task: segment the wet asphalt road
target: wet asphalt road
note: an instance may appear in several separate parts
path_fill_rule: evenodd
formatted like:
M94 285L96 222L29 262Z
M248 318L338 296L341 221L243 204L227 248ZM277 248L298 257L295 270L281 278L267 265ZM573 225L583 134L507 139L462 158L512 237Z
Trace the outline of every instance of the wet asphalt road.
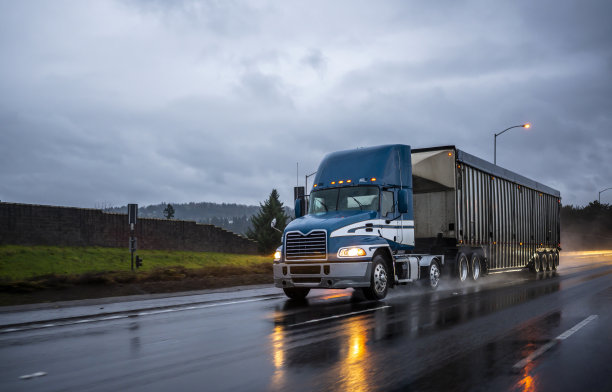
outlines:
M4 391L164 390L233 391L338 391L412 390L416 391L463 390L570 391L581 390L612 391L612 260L590 258L563 265L557 273L546 273L536 276L523 272L487 276L480 284L459 287L449 284L434 293L410 286L393 290L384 302L361 301L349 290L312 292L307 303L294 303L274 294L253 298L221 300L202 306L172 306L161 312L144 312L137 316L98 321L91 317L81 324L77 318L67 325L0 332L0 389ZM583 326L565 339L555 339L582 322ZM522 367L516 364L538 351L543 352ZM44 376L25 379L19 377L44 372Z

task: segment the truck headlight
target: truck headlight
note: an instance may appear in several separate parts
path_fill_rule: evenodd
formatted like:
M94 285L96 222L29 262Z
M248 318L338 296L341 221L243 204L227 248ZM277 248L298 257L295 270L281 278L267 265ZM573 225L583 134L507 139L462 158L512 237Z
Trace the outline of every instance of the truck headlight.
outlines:
M281 257L281 252L277 250L274 254L274 261L280 261Z
M338 252L338 256L341 257L357 257L366 256L366 252L364 249L357 247L352 247L348 248L341 248Z

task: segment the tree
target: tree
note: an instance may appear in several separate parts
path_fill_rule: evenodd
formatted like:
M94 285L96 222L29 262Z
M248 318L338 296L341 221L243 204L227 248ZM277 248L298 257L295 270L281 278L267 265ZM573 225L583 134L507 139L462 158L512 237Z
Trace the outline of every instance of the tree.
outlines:
M247 232L247 237L258 242L258 249L260 253L265 254L271 253L281 244L282 232L286 225L289 217L284 212L283 204L279 199L279 195L276 189L273 189L268 199L262 205L260 202L260 209L258 213L251 218L251 227ZM280 232L271 227L271 221L276 218L276 227Z
M166 208L163 210L165 218L167 219L171 219L174 217L175 211L172 205L171 204L167 204Z

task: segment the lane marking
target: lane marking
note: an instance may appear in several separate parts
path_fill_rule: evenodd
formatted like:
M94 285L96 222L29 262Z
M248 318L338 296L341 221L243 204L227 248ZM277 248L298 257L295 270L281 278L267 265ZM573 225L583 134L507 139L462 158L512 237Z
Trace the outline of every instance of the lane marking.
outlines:
M62 322L39 324L33 324L21 327L15 327L3 329L0 329L0 334L7 333L61 326L66 326L90 323L102 321L106 321L130 318L167 313L216 307L246 303L263 301L277 299L277 297L271 297L267 298L260 298L237 301L223 302L210 304L189 306L176 308L147 311L117 315L106 316L97 318L88 318L77 320Z
M47 373L42 371L41 371L34 373L20 376L19 378L23 380L27 380L33 378L41 377L47 375Z
M564 340L566 339L590 322L598 317L597 315L591 315L581 322L569 330L560 335L555 339L559 340Z
M318 319L309 320L304 322L287 325L287 327L291 327L315 323L338 318L347 317L353 315L365 313L383 309L391 307L390 305L387 305L376 308L368 309L360 311L352 312L344 314L336 315Z
M566 339L572 335L592 321L596 319L599 315L591 315L585 319L568 330L564 332L551 341L542 346L533 352L528 356L515 364L513 367L514 371L524 368L528 364L537 358L545 352L560 342Z

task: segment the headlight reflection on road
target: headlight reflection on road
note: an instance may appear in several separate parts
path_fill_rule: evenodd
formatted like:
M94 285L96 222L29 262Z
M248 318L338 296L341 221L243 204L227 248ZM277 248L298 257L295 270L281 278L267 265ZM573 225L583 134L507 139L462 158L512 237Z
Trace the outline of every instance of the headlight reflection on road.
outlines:
M273 333L272 337L272 341L274 361L274 365L277 370L281 368L284 363L284 359L283 340L284 336L283 331L281 326L276 326Z
M284 344L285 334L281 326L275 326L273 334L271 336L273 353L274 373L272 377L272 386L274 390L282 390L284 381L284 371L283 366L285 361L285 357Z
M340 383L342 386L340 390L352 391L357 392L371 390L370 379L368 376L368 371L372 365L367 362L368 355L367 346L366 347L368 326L364 318L354 318L347 321L347 326L348 338L346 348L346 353L340 365Z

